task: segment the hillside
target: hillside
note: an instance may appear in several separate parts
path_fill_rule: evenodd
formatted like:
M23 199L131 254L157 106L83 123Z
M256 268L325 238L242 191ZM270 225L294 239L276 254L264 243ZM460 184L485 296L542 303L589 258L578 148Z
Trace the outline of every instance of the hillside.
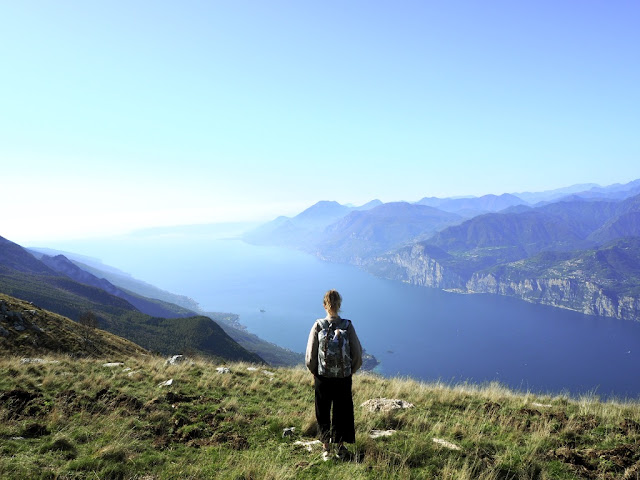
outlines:
M71 263L81 271L75 275L85 275L81 272L89 273L95 282L111 284L114 289L121 292L128 301L141 310L140 306L136 301L137 297L143 300L147 308L144 312L154 316L161 316L151 308L161 308L168 318L200 315L214 320L224 331L230 337L248 351L254 353L271 365L278 366L294 366L302 363L304 358L302 354L278 346L246 331L238 322L238 316L232 313L212 312L204 312L194 300L184 296L176 295L139 280L111 266L106 265L96 260L90 262L92 266L88 265L89 260L68 252L63 256L58 252L50 250L46 250L53 259L63 257L62 265L66 265L66 256L70 257ZM46 258L45 249L39 249L34 254ZM81 258L85 263L73 259Z
M133 304L98 287L81 283L48 267L20 246L0 237L0 292L35 304L43 308L76 321L88 311L96 315L100 328L132 341L146 349L169 355L190 352L238 361L263 362L258 355L246 350L225 333L223 329L209 318L201 315L182 318L166 318L156 317L140 312Z
M17 355L29 357L56 354L70 354L76 357L109 357L122 359L149 354L144 349L129 341L99 329L85 327L64 317L40 308L30 303L0 293L0 352L4 355Z
M351 446L352 460L323 462L318 444L299 444L313 441L316 433L311 375L303 369L263 369L240 363L225 364L229 373L218 373L219 364L196 360L169 367L159 357L118 358L124 365L103 366L117 359L109 356L98 360L46 357L41 364L23 364L18 357L0 357L0 477L8 479L40 478L197 479L213 478L254 479L332 478L336 480L430 478L447 478L459 480L574 479L636 479L640 474L640 406L636 403L603 403L593 398L574 400L566 397L514 393L494 384L488 386L425 384L405 379L386 379L371 375L354 376L356 443ZM370 410L364 406L379 398L403 400L404 409ZM283 429L295 427L291 436L283 436Z

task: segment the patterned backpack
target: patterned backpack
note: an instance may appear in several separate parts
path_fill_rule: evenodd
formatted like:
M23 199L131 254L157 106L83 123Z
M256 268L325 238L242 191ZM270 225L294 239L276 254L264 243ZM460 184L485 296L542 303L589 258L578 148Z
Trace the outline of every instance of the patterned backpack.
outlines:
M322 329L318 333L318 373L322 376L334 378L344 378L351 375L351 361L349 335L347 331L351 324L350 320L346 319L342 319L338 322L331 322L325 318L317 321Z

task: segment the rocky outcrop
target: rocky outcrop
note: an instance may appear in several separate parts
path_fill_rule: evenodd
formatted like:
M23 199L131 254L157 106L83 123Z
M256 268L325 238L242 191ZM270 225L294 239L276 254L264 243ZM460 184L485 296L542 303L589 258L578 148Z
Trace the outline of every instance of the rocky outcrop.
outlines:
M467 293L486 293L517 297L529 302L563 308L591 315L596 315L628 320L640 321L640 297L616 293L614 289L610 288L587 276L563 276L539 278L535 276L529 276L524 272L513 269L501 274L481 271L466 275L455 271L446 265L447 261L442 262L427 253L423 245L418 244L374 260L366 268L373 274L418 285Z
M374 273L393 279L397 279L418 285L443 289L465 289L465 281L462 276L445 267L436 259L427 253L424 246L420 244L416 244L411 247L400 250L394 253L376 259L370 264L368 269Z
M573 310L586 314L612 317L620 319L640 321L640 298L618 294L591 281L579 278L527 278L515 280L508 277L499 277L493 274L474 273L466 285L466 292L471 293L490 293L518 297L530 302L543 304Z

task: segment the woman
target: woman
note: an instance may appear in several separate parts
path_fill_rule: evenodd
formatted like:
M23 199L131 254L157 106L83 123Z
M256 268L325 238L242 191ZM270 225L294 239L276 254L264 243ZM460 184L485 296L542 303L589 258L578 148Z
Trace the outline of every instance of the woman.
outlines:
M309 335L306 353L306 367L314 374L315 390L315 411L321 440L323 444L323 459L328 460L331 456L331 445L337 445L336 457L343 459L349 458L349 453L343 443L355 443L355 432L352 393L352 375L362 366L362 347L350 320L341 318L339 314L342 298L336 290L329 290L324 297L323 305L327 314L325 318L316 320ZM333 405L333 416L330 415Z

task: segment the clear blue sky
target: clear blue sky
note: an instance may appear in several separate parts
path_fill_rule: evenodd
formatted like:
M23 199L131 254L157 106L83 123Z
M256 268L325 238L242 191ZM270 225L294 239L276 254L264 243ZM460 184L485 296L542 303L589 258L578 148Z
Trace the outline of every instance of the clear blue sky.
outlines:
M293 214L322 199L363 204L370 199L415 201L423 197L546 190L578 183L621 184L640 177L640 3L635 1L467 1L201 1L108 1L24 1L0 4L0 172L2 235L18 242L112 232L147 226L238 220L267 220L281 214Z

